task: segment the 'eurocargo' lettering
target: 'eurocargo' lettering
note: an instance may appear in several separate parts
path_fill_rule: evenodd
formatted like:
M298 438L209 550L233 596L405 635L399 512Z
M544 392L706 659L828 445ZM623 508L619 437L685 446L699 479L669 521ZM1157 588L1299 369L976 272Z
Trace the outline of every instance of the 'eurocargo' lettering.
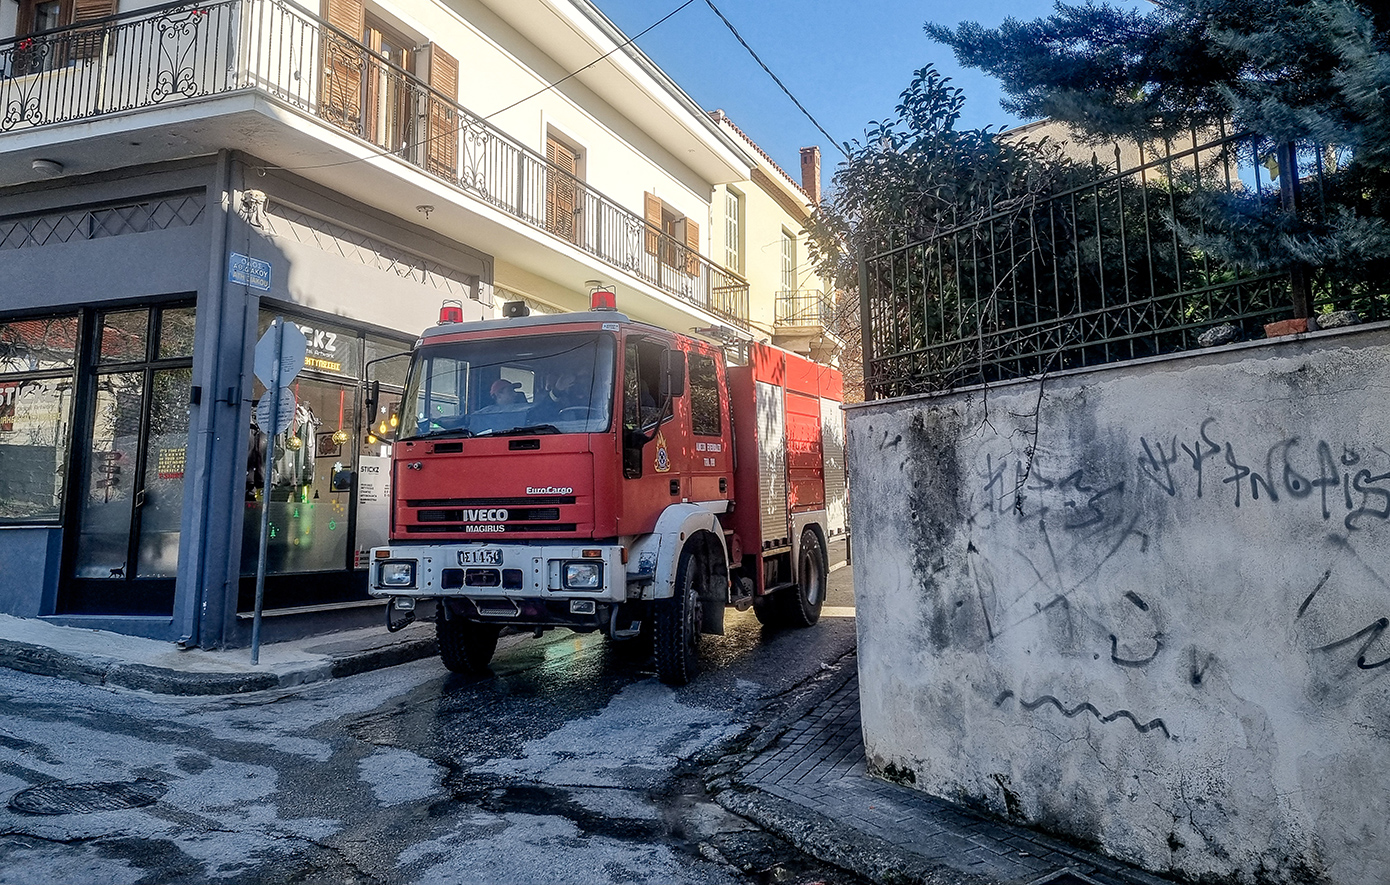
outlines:
M526 494L531 495L564 495L573 493L573 487L541 487L539 488L527 487Z

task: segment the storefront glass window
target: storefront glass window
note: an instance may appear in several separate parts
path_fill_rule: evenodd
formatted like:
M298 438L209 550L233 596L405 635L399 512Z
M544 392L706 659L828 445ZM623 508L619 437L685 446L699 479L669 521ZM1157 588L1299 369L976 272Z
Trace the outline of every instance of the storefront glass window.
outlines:
M139 577L172 577L177 575L181 514L190 417L188 398L193 373L188 367L153 371L149 423L142 488L137 573Z
M70 434L78 324L76 315L0 322L0 521L57 521L60 517L67 468L67 447Z
M192 356L194 343L195 319L194 307L167 309L161 312L158 354L158 359L168 359Z
M143 361L146 357L146 341L150 312L144 308L139 310L104 313L100 318L97 332L100 343L100 362L104 364Z
M247 499L244 517L242 574L255 574L262 504L268 499L270 511L267 572L274 574L338 570L349 567L351 498L358 440L364 340L360 333L333 324L289 319L306 335L306 366L290 386L297 403L290 426L268 442L263 428L253 422L247 473ZM262 313L260 326L268 328L275 314ZM266 390L257 381L253 395L258 402Z

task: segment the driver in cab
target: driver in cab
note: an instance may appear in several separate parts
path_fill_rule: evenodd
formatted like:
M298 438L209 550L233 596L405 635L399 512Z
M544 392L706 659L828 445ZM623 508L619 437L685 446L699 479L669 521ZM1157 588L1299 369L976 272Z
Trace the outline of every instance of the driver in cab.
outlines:
M591 381L573 369L564 369L547 374L542 392L537 397L531 416L538 422L547 422L557 420L584 420L588 414Z

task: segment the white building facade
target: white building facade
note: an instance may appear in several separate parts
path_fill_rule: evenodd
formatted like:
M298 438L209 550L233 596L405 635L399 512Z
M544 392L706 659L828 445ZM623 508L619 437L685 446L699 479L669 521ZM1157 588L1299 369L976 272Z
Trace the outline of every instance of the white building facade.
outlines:
M0 58L0 523L0 612L214 647L248 642L260 514L270 508L266 639L379 621L381 608L365 596L365 551L385 537L385 456L403 379L403 353L450 299L471 319L496 316L503 302L522 300L560 310L586 307L594 283L615 287L624 313L669 328L714 330L727 340L751 339L747 281L709 256L716 189L751 176L753 152L714 123L587 0L488 0L394 3L329 0L321 7L271 0L227 0L183 6L90 0L26 0L1 6ZM290 430L267 442L255 423L253 405L264 390L252 373L255 343L277 315L300 326L308 342L306 366L293 384L298 407ZM364 414L371 382L384 391L372 415Z

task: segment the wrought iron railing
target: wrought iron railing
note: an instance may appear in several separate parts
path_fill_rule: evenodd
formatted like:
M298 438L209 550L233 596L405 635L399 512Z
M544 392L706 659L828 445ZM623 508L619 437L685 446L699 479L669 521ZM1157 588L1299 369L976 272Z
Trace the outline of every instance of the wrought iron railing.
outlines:
M780 325L799 326L809 326L813 325L828 326L833 316L834 302L826 293L817 289L785 289L778 292L775 309L775 322Z
M1180 351L1199 346L1201 333L1229 323L1236 338L1263 338L1263 325L1323 307L1356 308L1366 320L1383 315L1390 284L1347 286L1316 268L1258 273L1220 262L1190 243L1205 231L1197 204L1216 193L1263 196L1276 202L1288 177L1290 147L1245 135L1201 139L1194 135L1188 148L1140 152L1138 166L1116 172L1095 164L1095 180L1057 193L1003 201L984 191L976 197L974 218L958 206L939 219L935 236L866 255L861 261L860 301L866 398L906 395ZM1307 173L1301 192L1315 205L1323 180L1325 151L1292 147ZM1272 184L1278 158L1284 162L1286 181ZM1118 146L1112 170L1121 169Z
M30 36L0 41L0 134L245 90L257 90L331 124L607 264L642 279L666 293L744 329L748 328L748 283L555 164L415 76L372 53L353 36L284 0L218 0L200 4L166 4Z

